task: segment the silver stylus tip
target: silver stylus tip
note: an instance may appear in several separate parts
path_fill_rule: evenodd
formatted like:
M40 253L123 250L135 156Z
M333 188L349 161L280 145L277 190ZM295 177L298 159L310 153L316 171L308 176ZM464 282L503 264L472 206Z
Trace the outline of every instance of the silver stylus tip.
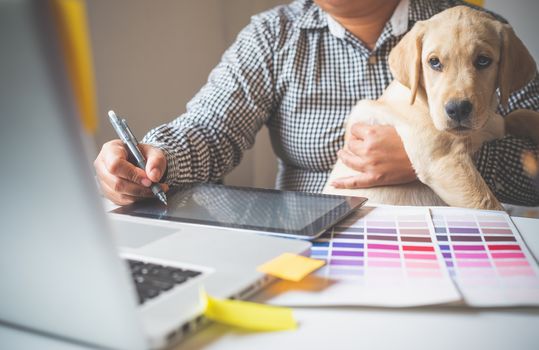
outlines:
M167 199L165 194L162 192L158 193L157 195L160 201L164 203L165 205L169 205L167 203Z

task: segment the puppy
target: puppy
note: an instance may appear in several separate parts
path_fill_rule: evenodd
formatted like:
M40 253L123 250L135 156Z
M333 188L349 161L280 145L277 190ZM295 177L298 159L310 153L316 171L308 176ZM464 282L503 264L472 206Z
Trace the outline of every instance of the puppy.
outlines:
M408 184L360 189L335 189L330 185L333 180L343 177L354 176L357 172L347 167L339 160L335 165L323 193L363 196L376 203L403 205L443 205L487 209L502 209L501 205L488 187L475 167L471 157L484 142L502 137L506 129L513 135L528 137L539 143L539 113L525 110L518 110L503 118L495 112L498 103L507 104L510 93L524 87L536 74L535 62L523 44L516 36L511 27L496 20L488 14L465 6L459 6L444 11L425 21L417 22L392 51L389 56L390 69L395 79L377 101L362 100L353 109L346 123L345 144L349 138L351 125L357 122L394 126L400 137L419 180ZM499 102L496 93L497 87L501 94Z

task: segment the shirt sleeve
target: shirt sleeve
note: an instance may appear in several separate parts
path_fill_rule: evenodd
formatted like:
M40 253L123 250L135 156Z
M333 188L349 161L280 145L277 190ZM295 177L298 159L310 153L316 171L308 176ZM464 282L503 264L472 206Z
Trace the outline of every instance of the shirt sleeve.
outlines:
M256 134L266 122L272 108L274 96L272 34L264 21L254 19L238 36L235 42L224 54L220 62L210 75L206 84L187 105L186 112L171 122L153 129L144 137L143 142L157 147L164 151L167 161L167 171L163 181L172 185L194 182L212 182L219 181L239 163L245 150L253 146Z
M504 138L485 143L475 155L476 165L483 178L496 196L501 202L520 205L535 206L539 205L539 193L532 180L523 169L521 159L523 151L539 152L538 147L531 140L518 138L512 135L506 135ZM498 113L504 116L519 108L539 111L539 76L536 75L535 79L522 89L512 94L509 101L507 110L499 105Z

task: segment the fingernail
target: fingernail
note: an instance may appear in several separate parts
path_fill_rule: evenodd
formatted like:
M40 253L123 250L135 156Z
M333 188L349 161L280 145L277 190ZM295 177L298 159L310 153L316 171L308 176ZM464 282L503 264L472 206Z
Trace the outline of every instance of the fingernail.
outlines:
M160 171L158 169L153 169L151 172L151 176L155 179L157 180L155 181L159 181L161 176L160 175Z
M141 180L142 185L146 187L150 187L152 184L152 182L148 179L145 178Z

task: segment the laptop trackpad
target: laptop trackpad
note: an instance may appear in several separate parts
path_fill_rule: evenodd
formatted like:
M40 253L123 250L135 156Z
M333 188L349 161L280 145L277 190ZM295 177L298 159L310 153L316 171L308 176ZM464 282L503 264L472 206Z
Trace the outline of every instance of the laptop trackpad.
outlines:
M113 235L116 245L120 247L133 248L138 248L174 233L178 232L178 229L153 225L148 225L143 223L118 220L110 220L113 231Z

